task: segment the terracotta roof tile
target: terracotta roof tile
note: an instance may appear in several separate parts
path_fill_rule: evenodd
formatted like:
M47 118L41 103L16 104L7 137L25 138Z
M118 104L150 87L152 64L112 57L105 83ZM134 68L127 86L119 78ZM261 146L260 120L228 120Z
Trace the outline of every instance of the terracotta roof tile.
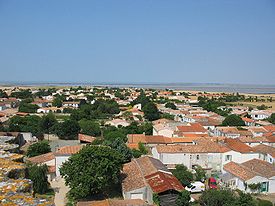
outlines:
M177 126L177 128L180 132L185 133L190 133L194 132L192 133L199 132L206 133L207 131L201 124L197 123L190 123L190 125Z
M251 153L255 151L249 146L242 142L238 139L226 138L224 142L225 142L226 146L232 150L242 153Z
M76 145L72 146L66 146L58 148L57 152L56 150L56 155L71 155L79 152L82 148L83 147L85 146L83 145Z
M39 164L47 162L51 160L55 159L55 156L53 152L49 152L49 153L44 154L33 157L27 159L27 161L29 161L33 163Z
M273 147L262 144L261 144L259 145L258 145L254 147L253 148L254 151L265 154L269 154L270 155L274 158L275 158L275 148Z
M84 142L91 143L97 138L95 137L83 134L78 134L78 138L79 140Z

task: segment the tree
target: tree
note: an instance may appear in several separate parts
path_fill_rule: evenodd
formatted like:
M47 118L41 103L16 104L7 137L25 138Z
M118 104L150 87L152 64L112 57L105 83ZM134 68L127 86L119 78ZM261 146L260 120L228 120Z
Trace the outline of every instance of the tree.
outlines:
M72 139L70 140L76 139L78 134L80 131L80 127L77 121L68 119L70 120L66 120L60 124L59 124L56 134L62 139Z
M143 90L141 90L139 95L134 101L133 100L131 104L132 106L137 104L141 104L142 108L148 103L150 102L150 99L148 98Z
M48 114L43 116L41 120L41 127L44 133L50 133L52 132L52 128L57 124L57 121L54 115L55 114L50 113Z
M32 180L33 184L33 187L34 193L44 194L44 193L48 192L50 183L49 185L47 174L48 170L47 164L46 166L45 164L40 166L36 165L30 165L26 168L28 168L28 178Z
M69 196L75 200L86 197L99 194L106 193L113 185L118 183L120 178L120 171L122 167L122 158L120 154L114 150L109 147L103 146L99 146L87 145L78 153L73 155L61 166L60 171L61 176L65 179L65 183L70 187Z
M132 151L127 147L123 140L118 138L119 139L116 139L112 142L105 142L106 145L111 147L111 148L115 150L120 154L121 154L123 159L123 163L125 163L130 162L132 157L133 157Z
M250 194L239 191L239 196L236 202L236 206L257 206L257 203L256 202Z
M6 92L1 89L0 90L0 98L8 98L8 96Z
M178 196L177 200L176 201L176 206L188 206L192 205L190 203L190 199L191 199L189 191L185 190L183 190Z
M268 106L267 106L263 104L259 106L257 106L258 111L259 110L264 110L268 109Z
M116 131L112 131L106 132L104 134L104 139L108 141L112 142L117 139L120 139L124 141L122 142L126 142L127 141L127 137L125 133L124 133L120 130L114 130Z
M81 133L88 135L95 136L99 136L101 135L101 131L99 123L98 123L94 121L85 119L81 119L79 122L79 125L81 129Z
M207 190L203 192L199 199L199 201L201 205L214 206L237 206L236 203L237 198L235 194L232 191L228 190Z
M177 109L176 105L172 102L167 102L165 105L166 108L169 108L175 110Z
M270 123L275 124L275 113L272 113L270 117L269 116L268 120Z
M142 109L142 110L144 113L145 118L150 121L152 121L156 120L160 118L160 113L156 106L153 102L150 102L146 104Z
M192 182L193 178L193 174L189 171L187 167L183 165L177 165L175 170L172 171L173 175L180 181L183 186L187 186L188 185Z
M134 158L139 158L140 156L148 154L148 150L147 149L144 145L143 143L139 142L138 145L138 149L132 149L132 153Z
M198 181L204 181L205 179L206 173L202 167L201 166L197 166L195 169L196 173L195 174L195 180Z
M58 94L59 95L56 95L53 101L52 105L59 108L60 106L61 108L62 104L65 99L64 97Z
M227 116L222 123L223 126L245 126L245 122L237 115L233 114L228 116Z
M40 107L35 104L31 104L27 103L22 102L24 103L20 103L18 111L21 112L32 113L36 113L38 108Z
M33 144L28 147L26 155L29 157L33 157L36 156L50 152L51 152L51 149L48 141L43 140L43 141L38 142Z

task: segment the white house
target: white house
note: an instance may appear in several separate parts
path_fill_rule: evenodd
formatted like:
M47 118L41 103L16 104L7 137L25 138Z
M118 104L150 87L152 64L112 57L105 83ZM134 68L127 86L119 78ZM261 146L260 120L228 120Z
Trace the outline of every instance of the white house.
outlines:
M238 189L242 191L249 192L255 192L250 189L249 184L260 184L259 192L270 193L275 193L275 166L269 163L262 160L257 159L253 159L240 164L235 162L230 162L225 165L223 169L224 173L221 179L225 186L234 189Z
M252 110L250 113L252 119L255 120L263 120L269 118L271 116L272 112L265 110Z
M252 148L255 150L255 151L259 153L259 157L260 159L265 161L271 164L274 164L275 166L275 148L267 145L261 144L259 145L258 145Z

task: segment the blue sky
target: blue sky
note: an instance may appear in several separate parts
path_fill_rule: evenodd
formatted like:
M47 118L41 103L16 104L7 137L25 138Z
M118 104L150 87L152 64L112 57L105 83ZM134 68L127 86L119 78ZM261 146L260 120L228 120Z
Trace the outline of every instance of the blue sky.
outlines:
M72 0L0 0L0 81L35 82L87 82L142 83L146 82L155 83L183 83L187 82L198 83L226 83L275 84L275 0L269 0L170 0L96 0Z

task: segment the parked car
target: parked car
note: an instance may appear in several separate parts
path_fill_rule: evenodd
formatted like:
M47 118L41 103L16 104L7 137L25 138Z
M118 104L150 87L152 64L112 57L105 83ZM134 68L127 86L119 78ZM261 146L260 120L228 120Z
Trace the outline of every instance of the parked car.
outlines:
M201 192L205 191L205 187L204 183L197 181L195 182L194 182L189 185L185 187L186 190L192 193Z
M210 177L208 180L208 183L209 189L217 189L217 182L215 178L214 177Z

